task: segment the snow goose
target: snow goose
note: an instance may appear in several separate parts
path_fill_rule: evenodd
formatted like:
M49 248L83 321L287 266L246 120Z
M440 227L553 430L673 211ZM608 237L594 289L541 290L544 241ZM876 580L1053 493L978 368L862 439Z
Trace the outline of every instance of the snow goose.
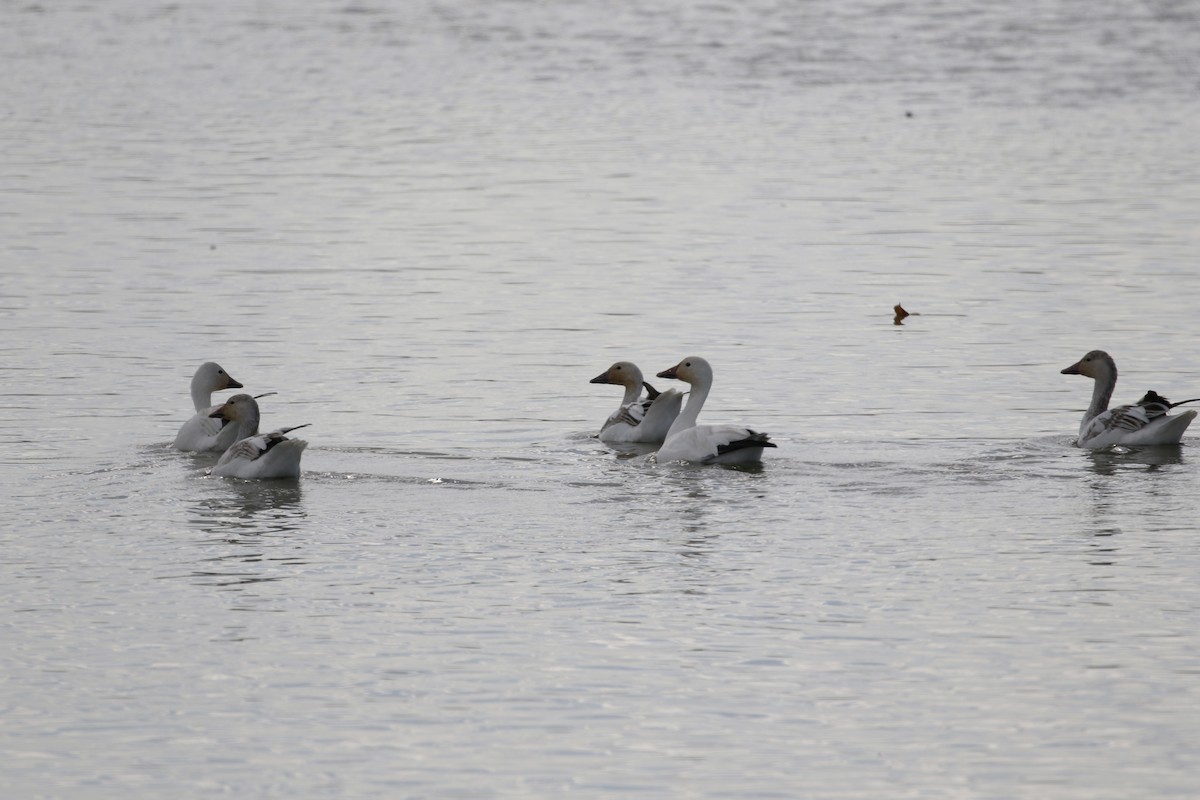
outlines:
M612 413L604 423L598 437L606 443L662 443L682 407L683 393L675 389L659 392L643 380L643 374L635 364L627 361L614 362L605 372L590 380L594 384L612 384L625 386L625 394L617 410ZM643 385L648 393L646 399L639 399Z
M1076 444L1086 449L1099 449L1112 445L1149 446L1178 444L1185 430L1196 416L1198 411L1189 410L1175 416L1168 415L1169 409L1192 400L1172 404L1153 391L1148 392L1137 404L1107 408L1117 381L1117 367L1109 354L1101 350L1093 350L1076 363L1062 370L1062 374L1082 375L1093 379L1095 383L1091 402L1082 419Z
M687 357L675 366L657 374L657 377L683 380L691 385L691 392L686 405L670 428L666 440L657 455L658 462L683 461L705 464L744 464L760 462L764 447L776 447L765 433L760 433L748 428L732 425L696 425L697 418L712 386L713 372L709 363L701 357Z
M261 479L299 477L301 455L308 443L304 440L288 439L285 434L308 424L285 428L259 435L260 410L255 398L244 393L232 397L212 412L212 417L236 423L237 441L224 452L211 472L216 476Z
M211 405L211 392L229 389L243 388L243 384L237 381L215 362L206 362L199 367L192 378L190 391L196 413L181 426L174 441L174 448L185 451L197 451L226 450L236 439L236 427L211 416L216 407Z

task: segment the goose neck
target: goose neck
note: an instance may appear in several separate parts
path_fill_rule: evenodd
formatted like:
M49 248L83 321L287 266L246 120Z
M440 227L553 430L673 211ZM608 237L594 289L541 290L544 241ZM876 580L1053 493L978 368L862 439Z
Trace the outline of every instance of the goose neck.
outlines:
M238 429L237 440L240 440L252 437L258 434L260 421L260 414L257 407L252 407L245 412L245 416L238 422Z
M695 427L700 412L704 404L711 387L706 383L692 384L686 404L671 427L670 433L689 428Z
M641 393L642 386L640 381L636 382L631 381L625 385L625 391L624 396L621 402L622 407L628 405L637 401Z
M207 389L205 383L194 378L191 384L190 391L195 410L199 412L206 410L211 406L211 390Z
M1097 377L1095 381L1091 403L1087 411L1087 419L1091 419L1107 410L1117 381L1117 375L1115 366L1103 374Z

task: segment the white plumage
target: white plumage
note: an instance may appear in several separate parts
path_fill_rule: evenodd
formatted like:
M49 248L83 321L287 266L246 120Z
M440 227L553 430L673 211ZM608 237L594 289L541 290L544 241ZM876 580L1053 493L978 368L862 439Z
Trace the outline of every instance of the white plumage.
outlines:
M262 434L258 433L260 410L254 397L239 393L213 411L212 417L224 419L236 424L237 441L225 451L211 473L216 476L256 479L295 478L300 476L300 460L307 441L287 438L285 434L308 424L285 428Z
M674 367L659 373L657 377L679 379L691 384L691 392L686 405L670 428L666 440L657 455L658 462L683 461L704 464L744 464L760 462L764 447L775 447L767 435L742 426L728 425L696 425L697 419L713 383L713 372L710 364L701 357L687 357Z
M1085 355L1080 361L1062 370L1061 374L1077 374L1092 378L1095 382L1091 403L1085 412L1079 430L1077 445L1087 449L1099 449L1112 445L1147 446L1179 444L1184 432L1198 413L1193 409L1174 416L1168 414L1169 409L1182 403L1171 403L1151 390L1136 404L1107 408L1117 381L1117 367L1109 354L1101 350L1094 350Z
M605 372L589 381L596 384L612 384L625 386L625 394L617 410L612 413L604 423L598 437L606 443L662 443L682 406L683 394L677 390L671 389L660 393L644 381L642 371L634 364L627 361L615 362ZM647 391L647 398L640 399L643 386Z
M211 416L216 407L211 405L211 396L213 392L227 389L242 388L243 384L237 381L215 362L206 362L199 367L192 378L190 391L196 413L181 426L174 441L174 448L185 451L207 451L226 450L236 439L236 426Z

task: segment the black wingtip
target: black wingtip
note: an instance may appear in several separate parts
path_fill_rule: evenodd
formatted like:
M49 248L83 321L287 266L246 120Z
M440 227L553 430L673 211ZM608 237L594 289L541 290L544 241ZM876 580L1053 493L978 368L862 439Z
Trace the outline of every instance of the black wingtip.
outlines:
M747 428L749 435L743 439L730 442L722 445L718 445L718 456L744 449L757 448L775 448L778 446L769 440L768 434L756 432Z
M646 390L648 395L648 399L652 401L656 399L661 393L657 390L650 384L647 382L643 381L643 385Z
M1165 397L1152 390L1150 390L1138 401L1138 405L1160 404L1169 409L1182 405L1200 400L1200 398L1194 398L1182 401L1172 403Z

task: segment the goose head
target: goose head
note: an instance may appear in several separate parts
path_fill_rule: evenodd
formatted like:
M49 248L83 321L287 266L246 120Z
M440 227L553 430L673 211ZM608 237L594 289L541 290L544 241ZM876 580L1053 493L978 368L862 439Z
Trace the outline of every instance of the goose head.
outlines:
M1107 352L1100 350L1092 350L1076 363L1061 370L1061 374L1082 375L1103 382L1115 376L1116 372L1115 362Z
M640 390L643 380L642 371L634 364L627 361L618 361L611 366L604 372L589 381L594 384L614 384L627 387L636 386Z
M237 388L243 388L243 384L237 381L218 364L214 362L206 362L198 368L192 380L192 388L207 392L211 392Z
M244 420L253 419L257 420L259 416L259 409L255 398L247 394L238 394L230 398L223 404L218 407L208 416L232 422L240 422Z
M677 365L661 372L657 373L657 377L681 380L694 385L710 385L713 377L713 372L709 363L704 358L692 356L681 360Z

